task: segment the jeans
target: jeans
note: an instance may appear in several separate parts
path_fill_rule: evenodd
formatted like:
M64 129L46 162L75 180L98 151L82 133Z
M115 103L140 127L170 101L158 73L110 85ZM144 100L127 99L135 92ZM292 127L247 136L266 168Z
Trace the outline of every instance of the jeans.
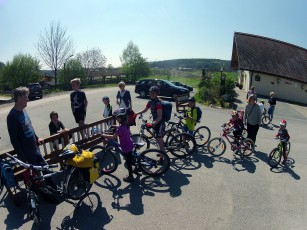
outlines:
M273 116L275 108L275 106L270 106L268 110L268 115L271 121L273 120Z

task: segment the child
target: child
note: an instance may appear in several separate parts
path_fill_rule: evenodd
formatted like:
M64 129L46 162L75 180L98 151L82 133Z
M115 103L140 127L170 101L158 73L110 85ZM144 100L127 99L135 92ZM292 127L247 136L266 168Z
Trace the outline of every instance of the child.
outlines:
M59 120L58 119L58 113L54 111L53 110L50 114L50 118L51 120L49 124L49 128L50 134L51 135L67 131L69 129L66 129L63 123ZM55 142L53 145L54 149L58 149L58 148ZM61 139L59 139L58 142L58 144L60 144L62 143ZM70 133L69 138L73 137L72 136Z
M194 97L190 97L188 100L188 105L189 109L187 110L186 117L184 121L184 123L183 130L189 134L193 136L193 133L195 128L197 117L197 110L195 106L196 101Z
M233 111L231 114L232 115L232 119L230 119L227 125L229 128L233 128L234 142L234 143L238 143L239 136L242 135L243 130L244 126L242 117L238 115L237 111Z
M105 105L105 107L103 112L103 116L104 118L108 118L108 117L112 116L112 106L110 104L110 100L108 96L104 96L102 99L102 100ZM112 121L109 121L107 124L109 127L112 123Z
M70 97L72 113L73 113L76 123L78 123L80 128L81 127L85 125L85 123L86 111L88 103L86 96L84 92L80 90L80 85L81 83L80 78L76 78L71 80L71 85L73 92L71 92Z
M51 135L64 131L68 131L67 130L63 124L59 119L58 121L58 113L54 111L53 110L50 114L50 118L51 120L49 124L49 128L50 134ZM59 142L60 144L60 139Z
M288 132L286 128L287 124L287 121L285 120L281 120L280 123L280 128L278 132L275 137L277 139L278 137L281 141L282 139L283 149L283 157L284 159L283 162L284 165L287 160L287 156L286 152L287 142L289 141L290 137Z
M132 154L133 146L133 141L131 138L131 134L129 126L127 122L126 109L122 108L121 108L114 111L113 116L115 116L117 121L120 125L118 126L111 126L118 129L116 131L113 135L103 134L102 133L102 137L106 138L109 144L113 146L118 147L120 146L123 153L124 153L128 170L129 174L129 175L123 178L123 181L128 182L130 183L134 181L132 167L132 162L133 158ZM119 136L119 140L120 144L119 144L113 140L118 138Z
M265 108L264 107L264 100L262 100L256 104L260 105L259 106L261 111L261 114L263 114Z

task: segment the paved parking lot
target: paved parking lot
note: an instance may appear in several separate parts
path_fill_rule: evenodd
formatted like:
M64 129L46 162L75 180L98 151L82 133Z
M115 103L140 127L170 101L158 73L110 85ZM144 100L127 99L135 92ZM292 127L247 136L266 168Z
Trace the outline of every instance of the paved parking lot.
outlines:
M306 108L278 102L275 112L274 124L278 124L280 119L287 119L292 145L290 156L296 161L292 167L282 167L271 171L267 164L267 155L277 144L274 137L278 127L260 128L257 140L257 152L249 159L242 161L234 157L228 145L225 155L212 158L207 152L206 148L201 149L188 159L179 160L170 155L172 164L170 170L162 178L153 178L143 175L138 175L135 183L129 184L122 182L122 177L126 175L126 170L121 164L113 176L102 176L93 187L91 196L94 206L90 207L86 202L79 209L75 209L73 205L64 202L57 205L49 204L42 200L41 207L44 222L43 229L235 229L306 229L307 223L307 192L305 179L307 175L306 139ZM48 136L49 111L53 110L59 111L61 119L68 128L76 127L71 112L67 108L69 104L69 94L30 102L28 108L34 127L39 136ZM31 229L31 222L26 219L26 208L24 203L17 209L12 203L2 192L0 196L0 229ZM90 90L86 91L89 103L87 122L94 122L102 117L103 106L101 100L103 95L116 95L116 88ZM211 129L212 137L219 136L219 126L229 119L231 110L217 109L202 106L203 112L202 124L206 125ZM6 130L6 115L11 107L2 107L0 111L1 149L11 149ZM132 92L134 110L138 111L144 108L147 100L141 99ZM24 193L19 193L19 199L24 201ZM137 127L133 127L133 132L137 132ZM131 93L135 88L129 86ZM115 106L115 100L111 100ZM244 106L244 102L238 106Z

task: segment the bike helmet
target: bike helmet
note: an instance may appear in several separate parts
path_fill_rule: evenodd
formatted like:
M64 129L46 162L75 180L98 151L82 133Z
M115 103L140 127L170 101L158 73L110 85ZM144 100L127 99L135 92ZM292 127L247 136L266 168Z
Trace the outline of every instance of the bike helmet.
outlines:
M77 155L79 151L77 146L74 144L68 144L63 150L63 151L59 156L63 159L70 159L74 157L75 157L76 153Z
M287 125L287 121L283 119L283 120L280 121L280 126L286 127Z
M120 109L116 109L113 113L113 116L117 117L120 116L126 116L126 109L124 108L118 108Z
M152 86L149 90L149 92L156 92L158 94L160 90L157 86Z
M237 110L236 112L235 110L231 112L231 116L237 116L238 115Z
M191 101L195 103L196 101L195 97L190 97L188 100L189 103Z
M105 96L101 99L104 101L109 101L109 97L107 96Z

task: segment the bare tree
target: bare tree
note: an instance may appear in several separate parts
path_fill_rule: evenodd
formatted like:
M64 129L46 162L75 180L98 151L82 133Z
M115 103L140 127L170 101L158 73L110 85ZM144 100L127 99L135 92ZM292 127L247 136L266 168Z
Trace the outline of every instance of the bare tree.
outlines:
M54 71L55 81L55 85L57 85L57 73L59 68L62 67L66 59L71 56L74 52L74 45L72 39L68 36L66 32L66 28L62 27L61 23L52 21L47 29L46 27L44 32L41 32L38 43L36 45L37 50L44 63Z
M100 48L92 48L92 49L82 52L78 53L76 56L77 60L80 61L80 62L85 70L87 77L87 78L90 83L93 79L92 72L96 70L98 70L98 68L103 68L105 65L107 60Z

